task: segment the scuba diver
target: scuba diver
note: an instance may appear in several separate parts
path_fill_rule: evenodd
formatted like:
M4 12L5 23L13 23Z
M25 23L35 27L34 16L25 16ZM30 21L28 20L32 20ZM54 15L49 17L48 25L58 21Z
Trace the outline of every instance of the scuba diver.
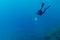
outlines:
M43 15L50 6L51 8L51 5L50 5L46 8L45 8L43 12L42 10L45 4L43 3L42 2L41 8L42 9L38 10L38 15Z

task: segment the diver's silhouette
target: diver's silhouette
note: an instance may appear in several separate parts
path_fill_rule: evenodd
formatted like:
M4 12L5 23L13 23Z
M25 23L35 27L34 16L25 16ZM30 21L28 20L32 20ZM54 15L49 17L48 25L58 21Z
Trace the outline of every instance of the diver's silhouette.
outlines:
M43 12L42 10L45 4L43 3L42 2L41 8L38 12L38 15L41 15L45 13L46 11L50 6L50 5L46 8L45 8Z

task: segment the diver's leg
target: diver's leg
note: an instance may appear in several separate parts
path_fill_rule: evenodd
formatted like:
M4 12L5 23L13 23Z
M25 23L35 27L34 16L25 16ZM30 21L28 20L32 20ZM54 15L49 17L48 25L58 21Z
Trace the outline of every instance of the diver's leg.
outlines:
M48 7L44 9L43 13L45 13L46 10L52 6L50 4Z
M44 3L42 3L41 8L41 10L44 6Z

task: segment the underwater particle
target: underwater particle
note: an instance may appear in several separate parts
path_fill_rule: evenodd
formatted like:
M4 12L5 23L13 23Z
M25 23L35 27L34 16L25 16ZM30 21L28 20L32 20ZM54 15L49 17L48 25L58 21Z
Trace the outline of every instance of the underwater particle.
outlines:
M36 17L33 19L36 21L38 21L38 18Z

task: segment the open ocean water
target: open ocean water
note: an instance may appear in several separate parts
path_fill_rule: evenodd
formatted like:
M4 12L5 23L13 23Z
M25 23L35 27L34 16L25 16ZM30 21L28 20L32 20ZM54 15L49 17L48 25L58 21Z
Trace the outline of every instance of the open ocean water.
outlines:
M42 37L47 36L48 32L59 26L60 26L60 0L0 0L0 40L46 40ZM45 8L50 5L52 6L48 9L47 10L42 16L37 15L38 10L41 8L41 5L43 1L45 3L45 7L43 8Z

